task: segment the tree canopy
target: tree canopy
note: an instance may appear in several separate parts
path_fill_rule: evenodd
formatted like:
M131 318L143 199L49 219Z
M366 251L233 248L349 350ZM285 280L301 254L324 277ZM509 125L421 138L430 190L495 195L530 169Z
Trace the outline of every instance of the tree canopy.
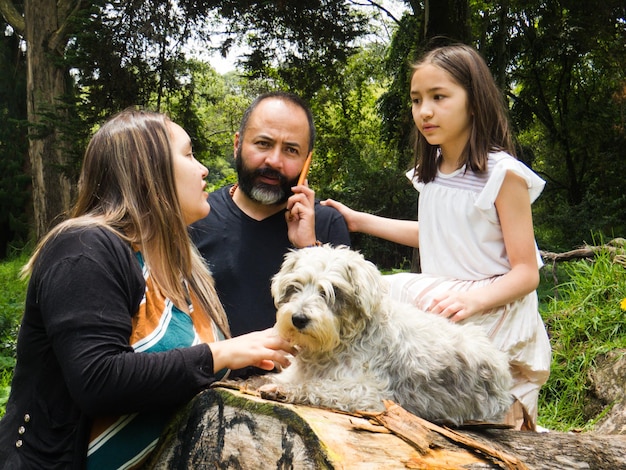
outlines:
M310 182L320 197L333 196L357 208L392 217L415 218L416 195L403 175L412 160L411 139L413 128L408 97L410 65L432 37L441 35L475 46L486 59L510 105L510 116L517 136L518 156L548 181L545 192L534 207L539 246L552 251L578 246L598 231L610 237L625 233L624 201L626 78L626 6L618 0L565 1L473 0L422 1L326 0L237 1L195 0L133 2L105 1L0 0L0 7L8 34L0 38L0 113L5 124L0 131L0 162L7 167L0 178L0 227L11 227L6 240L0 239L0 256L11 242L32 238L37 239L68 207L86 139L103 118L130 105L137 105L166 112L189 131L198 154L210 168L209 183L215 187L233 180L232 138L244 108L258 92L280 88L301 94L314 108L319 135ZM409 251L361 236L354 243L382 266L399 267L410 255ZM210 67L210 52L226 53L237 46L244 50L236 71L222 76ZM30 202L26 198L29 180L34 194Z

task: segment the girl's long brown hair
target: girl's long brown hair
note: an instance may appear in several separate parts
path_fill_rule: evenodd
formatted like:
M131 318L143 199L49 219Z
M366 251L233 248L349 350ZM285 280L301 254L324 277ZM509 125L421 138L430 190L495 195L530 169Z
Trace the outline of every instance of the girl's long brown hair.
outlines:
M163 114L134 109L127 109L109 119L93 136L86 150L79 185L78 197L69 219L57 226L42 239L25 268L24 273L30 273L43 247L49 240L65 230L76 227L97 225L112 230L131 245L140 248L156 284L179 308L186 309L189 297L184 282L188 285L193 296L226 336L231 336L225 313L214 288L212 276L190 239L176 192L173 161L169 137L168 118Z
M459 168L466 164L473 172L486 172L489 152L503 150L514 156L515 153L508 121L508 114L503 95L497 86L485 61L475 49L463 44L452 44L434 48L428 52L418 61L412 65L413 73L425 64L431 64L447 72L454 81L466 90L468 102L468 109L472 114L472 127L469 139L459 161ZM416 173L419 180L425 183L432 181L436 177L438 166L438 146L430 145L414 126L415 137L414 141L415 163Z

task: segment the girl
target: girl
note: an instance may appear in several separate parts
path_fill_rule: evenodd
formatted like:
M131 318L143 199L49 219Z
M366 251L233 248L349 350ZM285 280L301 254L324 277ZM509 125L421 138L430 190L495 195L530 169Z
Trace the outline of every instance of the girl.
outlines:
M544 181L513 157L513 148L503 100L486 64L476 50L464 45L449 45L432 50L413 66L411 85L412 114L417 129L415 166L407 175L419 192L418 221L391 220L352 210L335 201L329 200L322 203L337 208L344 216L350 230L366 233L420 249L422 274L405 273L389 276L391 295L454 321L480 324L499 348L508 353L514 380L513 394L517 400L506 422L535 430L538 391L549 375L551 348L538 308L536 290L539 280L538 268L541 264L533 233L531 205L543 189Z
M142 462L156 444L160 432L174 410L223 375L224 370L253 365L270 371L276 363L287 367L289 346L269 329L228 340L229 327L209 273L187 235L187 225L207 215L210 209L204 189L208 170L193 157L189 136L183 129L160 114L129 109L113 117L96 132L86 149L77 202L71 218L54 228L39 244L25 269L30 275L24 314L17 345L17 361L6 414L0 423L0 468L129 468Z

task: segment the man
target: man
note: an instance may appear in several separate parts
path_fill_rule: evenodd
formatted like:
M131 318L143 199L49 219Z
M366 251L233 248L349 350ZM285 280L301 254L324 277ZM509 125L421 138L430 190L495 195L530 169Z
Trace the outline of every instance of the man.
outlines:
M267 328L274 324L276 312L270 292L271 277L278 272L284 257L289 249L306 247L321 243L330 243L334 245L350 245L350 237L343 217L333 208L321 206L314 198L314 192L306 184L296 185L307 157L311 154L316 136L311 110L299 97L285 92L273 92L258 96L245 112L239 129L234 138L234 153L239 183L219 189L208 197L211 208L209 215L191 226L190 233L194 242L209 265L215 279L217 291L226 311L233 336Z

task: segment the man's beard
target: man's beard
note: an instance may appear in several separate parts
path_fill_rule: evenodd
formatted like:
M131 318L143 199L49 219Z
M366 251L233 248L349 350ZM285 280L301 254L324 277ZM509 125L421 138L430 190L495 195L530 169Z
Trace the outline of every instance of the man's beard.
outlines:
M243 161L241 147L239 147L235 159L239 188L250 199L264 205L278 205L286 202L292 193L291 188L297 184L297 178L290 181L278 171L265 167L254 170L250 170L246 168ZM260 176L267 176L278 179L279 185L273 185L255 181Z

